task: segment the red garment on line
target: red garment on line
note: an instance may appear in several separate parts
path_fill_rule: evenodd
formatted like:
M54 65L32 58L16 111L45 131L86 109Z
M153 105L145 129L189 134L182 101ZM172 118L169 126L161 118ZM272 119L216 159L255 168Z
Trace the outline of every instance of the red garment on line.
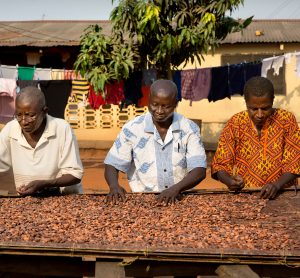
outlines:
M106 96L105 100L102 96L100 91L97 96L92 86L90 86L88 99L90 104L93 109L99 109L99 107L106 104L110 104L119 105L120 103L124 98L124 85L123 81L119 81L121 82L114 82L116 83L106 85Z

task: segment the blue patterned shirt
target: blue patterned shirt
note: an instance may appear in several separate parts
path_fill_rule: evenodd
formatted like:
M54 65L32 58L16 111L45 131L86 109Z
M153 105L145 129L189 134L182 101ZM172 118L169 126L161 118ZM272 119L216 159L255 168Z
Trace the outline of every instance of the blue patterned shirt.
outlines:
M104 162L127 174L130 187L133 192L160 192L179 182L193 169L197 167L201 167L206 168L206 155L200 135L199 127L192 121L179 114L174 113L173 121L168 130L164 142L161 138L160 135L152 121L152 117L150 113L145 114L137 117L125 124L107 155Z

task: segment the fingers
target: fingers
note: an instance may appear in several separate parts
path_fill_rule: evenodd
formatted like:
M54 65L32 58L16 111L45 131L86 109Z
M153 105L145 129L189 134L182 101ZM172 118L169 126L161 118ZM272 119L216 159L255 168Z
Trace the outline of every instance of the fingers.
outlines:
M30 193L28 192L30 188L29 186L29 188L25 185L24 185L20 186L20 187L16 189L17 193L19 193L21 195L26 195Z
M175 204L177 200L176 196L169 196L161 194L159 194L156 199L158 199L156 200L160 203L165 203L167 205L171 204Z
M262 189L260 194L260 198L265 199L274 199L276 197L278 190L276 186L271 184L269 184L265 185Z
M110 203L115 205L126 201L126 196L124 191L119 191L121 192L109 193L106 198L106 203Z
M238 191L240 190L245 186L243 178L240 176L233 176L231 180L231 184L229 185L228 186L229 190L234 191Z

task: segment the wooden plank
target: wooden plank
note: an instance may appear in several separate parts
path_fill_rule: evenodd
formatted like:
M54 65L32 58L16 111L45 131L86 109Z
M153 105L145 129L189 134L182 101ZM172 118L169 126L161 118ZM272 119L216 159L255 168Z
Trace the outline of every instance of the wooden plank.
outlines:
M120 266L119 263L120 262L105 262L97 261L95 267L95 278L125 278L125 272L124 267Z
M11 273L21 273L34 275L51 276L68 277L72 277L93 276L95 267L94 266L95 262L84 262L79 258L75 258L51 257L35 256L1 255L0 258L0 272Z

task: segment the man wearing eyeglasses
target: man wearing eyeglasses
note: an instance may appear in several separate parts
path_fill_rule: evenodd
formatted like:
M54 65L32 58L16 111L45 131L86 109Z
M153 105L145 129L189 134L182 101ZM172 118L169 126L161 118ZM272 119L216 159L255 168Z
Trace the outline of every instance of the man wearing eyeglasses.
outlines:
M0 172L4 172L12 168L17 192L21 195L33 195L42 196L77 193L82 193L81 181L83 174L83 167L80 159L78 146L74 135L70 126L65 120L52 117L47 114L48 110L46 106L44 94L37 87L26 87L17 95L15 109L15 119L6 124L0 134Z

